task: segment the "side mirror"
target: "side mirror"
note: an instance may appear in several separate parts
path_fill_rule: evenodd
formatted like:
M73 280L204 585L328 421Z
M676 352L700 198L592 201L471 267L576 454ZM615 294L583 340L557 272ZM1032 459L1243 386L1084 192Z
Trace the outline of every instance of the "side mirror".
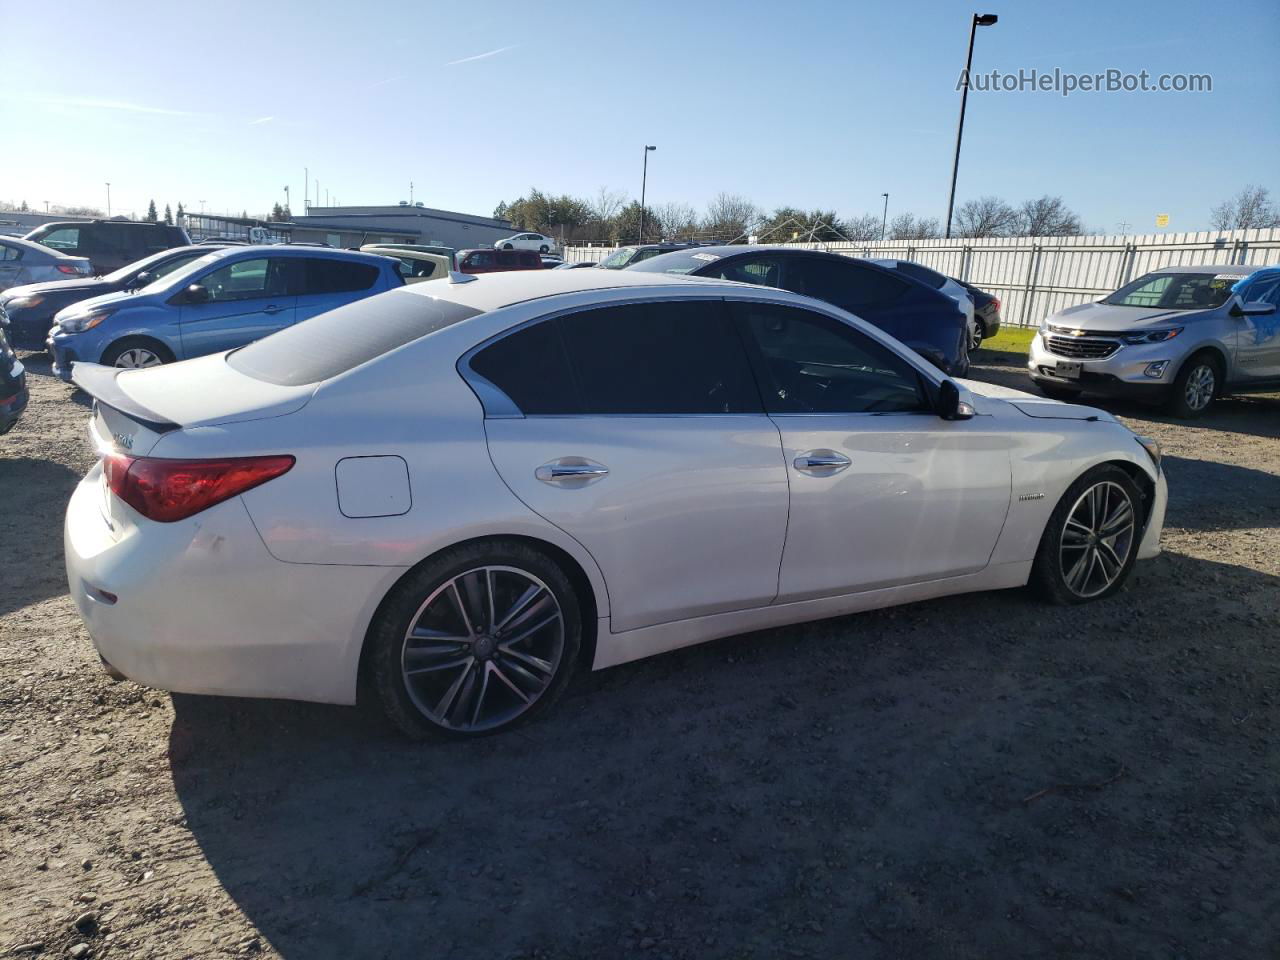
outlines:
M208 289L204 286L200 284L190 284L185 291L185 302L192 304L204 303L210 301L210 295Z
M149 271L142 271L134 277L131 286L135 289L139 289L148 285L153 282L155 278L153 273Z
M1234 317L1257 316L1267 316L1275 313L1277 309L1276 305L1265 301L1256 301L1244 302L1237 295L1229 311L1230 315Z
M952 380L944 380L940 386L937 401L936 412L940 418L950 421L971 419L975 414L974 409L970 403L962 400L958 386Z

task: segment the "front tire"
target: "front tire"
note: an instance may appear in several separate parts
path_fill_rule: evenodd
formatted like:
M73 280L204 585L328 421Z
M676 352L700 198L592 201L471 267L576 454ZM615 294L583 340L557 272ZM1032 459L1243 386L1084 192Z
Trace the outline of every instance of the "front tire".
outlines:
M1106 598L1121 589L1131 572L1140 544L1143 520L1142 496L1132 478L1119 466L1105 465L1087 472L1070 486L1051 515L1041 539L1030 578L1031 585L1042 598L1056 604L1073 605Z
M976 320L973 334L970 339L970 352L979 350L985 338L985 324L980 320Z
M1206 412L1219 390L1221 375L1216 361L1207 354L1199 354L1188 359L1176 377L1166 406L1174 416L1184 419L1198 418Z
M103 353L100 362L105 365L129 369L153 367L174 362L175 358L172 352L160 342L142 337L129 337L111 344Z
M513 728L551 707L569 685L579 658L582 630L579 599L563 569L544 554L518 541L492 540L447 550L416 569L392 589L370 629L371 676L379 701L390 720L411 738L480 736Z
M549 251L549 247L545 244L540 246L539 251L542 254L547 254Z
M509 251L514 249L513 244L509 243L504 244L502 249Z

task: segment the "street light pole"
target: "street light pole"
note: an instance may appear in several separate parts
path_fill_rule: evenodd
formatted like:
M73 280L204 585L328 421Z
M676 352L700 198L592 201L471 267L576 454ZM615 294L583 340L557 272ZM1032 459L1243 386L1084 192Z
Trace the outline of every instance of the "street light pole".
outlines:
M962 78L962 95L953 166L946 221L945 238L950 238L956 185L968 90L970 86L970 76L975 36L977 27L994 25L999 20L996 14L981 14L973 13L966 64Z
M110 189L111 185L110 182L105 182L107 198L107 216L109 220L111 216L111 206Z
M885 238L887 223L887 208L889 195L887 192L881 194L884 198L884 210L882 222L882 230L880 239L882 243Z
M656 150L656 146L646 145L644 148L644 161L642 177L642 189L640 219L639 241L642 245L644 241L644 235L646 214L645 201L647 182L647 158L650 151Z

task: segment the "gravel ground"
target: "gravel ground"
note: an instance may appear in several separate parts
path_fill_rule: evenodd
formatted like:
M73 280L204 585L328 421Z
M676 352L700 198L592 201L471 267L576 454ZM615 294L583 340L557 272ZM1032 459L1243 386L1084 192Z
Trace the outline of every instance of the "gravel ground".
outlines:
M1162 558L1141 564L1124 593L1071 612L1040 605L1020 590L972 595L720 641L584 678L550 717L517 733L468 744L410 745L360 709L169 695L105 678L65 590L59 526L67 494L91 462L84 435L87 408L31 357L33 401L25 420L0 443L0 535L7 546L0 591L0 954L111 957L461 957L494 958L1001 957L1250 958L1280 955L1280 411L1280 397L1225 401L1196 424L1170 422L1136 406L1113 409L1164 443L1171 496ZM976 376L1022 386L1017 369L987 353Z

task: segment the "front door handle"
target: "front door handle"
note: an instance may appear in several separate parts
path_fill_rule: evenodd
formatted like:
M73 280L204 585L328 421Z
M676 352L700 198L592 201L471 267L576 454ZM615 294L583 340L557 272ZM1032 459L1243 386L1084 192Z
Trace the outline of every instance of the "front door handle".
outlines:
M268 315L274 315L283 311L286 308L276 305L269 305L264 308L263 312Z
M828 476L839 472L848 467L851 463L850 459L832 450L821 449L806 452L796 457L794 463L796 470L817 475Z
M534 475L540 481L559 486L577 488L603 478L610 472L606 466L580 457L564 457L537 467Z

